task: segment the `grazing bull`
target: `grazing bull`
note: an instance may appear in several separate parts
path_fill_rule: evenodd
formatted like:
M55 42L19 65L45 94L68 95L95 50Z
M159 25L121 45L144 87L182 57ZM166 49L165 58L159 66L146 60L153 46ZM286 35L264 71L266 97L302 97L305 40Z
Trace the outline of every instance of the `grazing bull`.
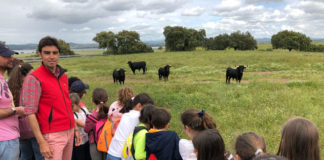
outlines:
M158 72L159 78L160 81L162 78L163 77L166 82L168 79L168 77L170 73L170 68L171 66L170 65L166 65L166 66L162 68L163 67L159 68Z
M117 82L118 80L121 85L121 81L124 85L125 77L125 72L127 72L123 69L121 68L118 70L114 69L113 74L113 79L115 84L116 82L119 83Z
M239 82L239 84L241 80L243 75L243 72L246 67L242 65L239 66L235 69L228 67L226 71L226 83L230 84L228 83L230 83L230 79L232 78Z
M146 66L146 62L145 61L135 62L128 61L129 66L131 69L133 73L134 75L135 73L135 71L137 68L140 72L141 68L143 70L143 74L145 74L146 69L147 70Z

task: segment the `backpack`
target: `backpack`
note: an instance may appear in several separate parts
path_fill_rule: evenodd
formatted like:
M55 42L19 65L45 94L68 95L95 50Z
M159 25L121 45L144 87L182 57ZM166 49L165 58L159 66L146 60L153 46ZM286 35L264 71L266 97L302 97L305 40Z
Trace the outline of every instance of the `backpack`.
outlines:
M134 145L132 145L134 140L135 135L140 131L143 129L146 129L147 131L147 128L143 126L136 126L133 132L128 136L127 140L124 145L122 155L124 159L125 157L125 159L131 156L132 156L134 160L135 158L135 152Z
M99 137L102 131L102 127L103 128L105 123L107 120L107 118L106 118L99 120L95 117L92 115L88 115L87 118L88 118L92 121L95 122L96 126L95 128L96 128L93 132L92 130L95 139L95 143L97 144Z
M113 121L109 118L104 122L104 124L101 130L101 133L99 133L99 137L97 143L97 150L103 152L107 153L109 146L117 128L119 124L120 120L120 118Z

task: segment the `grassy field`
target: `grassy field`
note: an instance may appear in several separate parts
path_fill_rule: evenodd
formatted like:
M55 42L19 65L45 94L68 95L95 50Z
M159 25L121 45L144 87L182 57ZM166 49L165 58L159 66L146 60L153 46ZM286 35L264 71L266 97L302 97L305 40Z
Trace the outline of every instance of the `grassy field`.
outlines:
M110 99L109 104L116 100L117 91L122 85L114 84L112 78L112 71L116 68L123 68L127 70L125 86L133 88L137 93L146 92L152 96L157 106L166 108L173 114L169 130L175 130L181 138L187 138L180 120L180 116L183 111L190 108L203 109L212 115L226 143L226 148L234 154L235 137L241 133L251 131L263 136L267 144L267 152L276 153L278 148L283 124L290 118L294 116L300 116L305 117L317 125L320 135L321 156L324 157L324 115L324 70L324 53L314 53L280 50L266 51L261 49L272 48L266 45L259 47L259 51L214 51L170 52L157 51L156 53L122 55L85 58L74 58L60 61L60 65L68 69L67 76L77 76L90 85L88 93L84 100L89 108L94 107L90 100L92 89L99 87L107 89ZM232 67L236 65L249 65L244 74L241 84L233 82L229 85L225 84L225 71L227 67ZM139 74L133 75L127 64L128 60L135 61L147 61L148 74ZM172 65L170 78L168 82L158 80L157 69L167 64Z

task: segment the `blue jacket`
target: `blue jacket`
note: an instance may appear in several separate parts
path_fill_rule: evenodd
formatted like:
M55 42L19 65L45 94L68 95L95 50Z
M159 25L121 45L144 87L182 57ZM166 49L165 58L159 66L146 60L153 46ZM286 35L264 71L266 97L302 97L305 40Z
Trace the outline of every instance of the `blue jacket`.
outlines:
M153 154L154 154L157 159L160 160L182 160L181 156L179 152L179 138L176 132L172 131L158 131L160 132L150 133L146 133L146 147L145 145L146 153L146 159L148 159L152 153Z

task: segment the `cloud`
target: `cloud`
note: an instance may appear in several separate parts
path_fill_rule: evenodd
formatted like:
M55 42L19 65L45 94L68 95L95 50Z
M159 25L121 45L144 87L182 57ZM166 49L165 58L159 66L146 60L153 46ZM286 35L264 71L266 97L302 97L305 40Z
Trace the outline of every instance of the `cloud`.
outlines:
M90 31L92 29L89 27L82 27L84 28L74 29L72 30L75 32L79 32Z
M184 10L184 12L180 15L187 16L198 16L202 15L205 11L205 9L200 7L196 7L194 8Z
M245 2L249 4L254 3L280 3L286 1L284 0L245 0Z

